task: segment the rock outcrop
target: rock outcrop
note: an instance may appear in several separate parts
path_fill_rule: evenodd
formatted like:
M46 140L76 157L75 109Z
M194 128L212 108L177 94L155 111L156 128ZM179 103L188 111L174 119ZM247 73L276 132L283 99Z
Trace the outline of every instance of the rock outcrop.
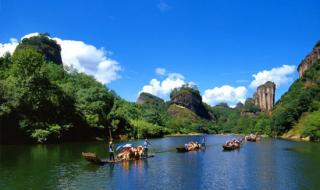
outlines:
M156 96L149 93L143 92L141 92L137 100L137 104L148 104L157 105L164 104L164 100Z
M256 93L253 96L253 101L254 105L258 106L262 112L269 112L272 110L275 100L275 94L276 86L274 82L269 81L264 84L259 86L257 89Z
M61 48L59 44L54 40L50 38L47 34L38 34L40 35L30 37L28 38L24 38L17 47L15 51L19 51L21 49L28 47L34 48L39 53L43 55L46 61L55 63L61 65L62 65Z
M184 107L191 110L191 111L195 113L202 118L209 119L211 118L209 114L202 101L202 98L198 90L194 88L187 86L189 85L185 85L180 88L173 90L170 96L171 99L170 104L172 105L176 105Z
M316 46L313 49L311 53L307 55L305 59L300 63L297 69L299 74L299 78L301 78L305 72L306 71L310 68L310 66L318 60L320 60L320 43L318 42Z

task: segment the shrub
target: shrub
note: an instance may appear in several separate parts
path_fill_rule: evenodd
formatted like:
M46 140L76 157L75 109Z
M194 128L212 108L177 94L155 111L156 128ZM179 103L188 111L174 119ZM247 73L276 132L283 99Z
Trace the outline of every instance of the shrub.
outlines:
M37 142L41 143L46 142L48 137L50 133L48 130L40 129L36 129L36 131L35 129L33 133L32 131L31 137L35 139Z
M313 140L320 140L320 111L314 111L316 112L308 113L302 116L298 123L294 126L300 129L301 129L302 135L305 136L311 136L309 137Z
M165 130L161 127L155 124L150 123L146 121L138 119L134 119L136 120L130 120L130 124L133 126L136 139L137 138L142 138L162 137L164 134Z

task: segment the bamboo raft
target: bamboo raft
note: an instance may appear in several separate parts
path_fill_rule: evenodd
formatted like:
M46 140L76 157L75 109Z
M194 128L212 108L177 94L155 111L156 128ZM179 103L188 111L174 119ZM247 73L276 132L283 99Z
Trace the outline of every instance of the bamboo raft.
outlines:
M82 156L89 162L93 164L100 165L116 163L120 163L120 162L136 160L141 160L149 158L154 157L154 155L150 155L147 157L140 158L138 159L122 160L115 160L101 159L94 153L88 152L82 152Z
M183 153L184 152L196 151L201 150L201 147L195 148L191 150L189 150L184 147L178 147L176 148L177 152Z
M229 151L233 150L240 149L240 144L239 146L235 146L233 145L229 146L225 144L224 143L223 148L225 151Z
M257 135L253 137L247 136L246 135L245 140L251 142L256 142L261 140L261 137Z

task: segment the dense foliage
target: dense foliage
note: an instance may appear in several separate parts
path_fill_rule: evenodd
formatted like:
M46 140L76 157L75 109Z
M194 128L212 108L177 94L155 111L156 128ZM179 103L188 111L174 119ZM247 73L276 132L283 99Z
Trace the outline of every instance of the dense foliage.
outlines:
M289 131L298 121L304 113L306 114L320 110L320 60L311 66L309 70L305 72L304 76L300 79L296 80L290 88L288 92L284 94L274 107L272 114L272 126L274 131L279 134Z
M316 140L320 140L320 62L314 63L312 67L306 72L302 78L294 82L287 93L282 96L275 106L271 115L261 113L259 108L253 104L252 99L247 99L244 104L240 103L234 108L230 108L225 102L213 107L203 103L199 91L195 86L185 85L172 91L170 95L172 101L166 102L159 98L143 92L136 103L129 102L124 100L104 85L98 82L92 77L67 68L63 68L60 52L60 46L46 35L41 35L23 39L13 54L8 54L0 58L0 142L5 143L33 141L34 142L57 142L61 141L94 139L95 137L128 139L133 138L160 137L166 134L180 133L181 134L198 132L199 133L255 133L271 135L280 135L294 128L298 133Z
M297 132L299 133L306 137L310 137L312 141L313 140L320 140L320 111L316 111L314 112L302 114L304 115L299 119L298 123L293 127L296 128L300 131Z
M181 88L176 88L171 91L170 96L171 99L175 97L176 96L180 95L193 94L197 96L200 96L200 92L199 91L195 85L185 84L180 87Z
M43 55L34 48L29 46L17 48L12 56L8 55L0 59L0 65L1 69L0 78L0 92L1 96L0 103L0 112L1 126L1 142L24 141L31 138L38 142L53 141L72 139L83 139L91 137L91 135L100 133L107 124L107 116L113 106L113 97L109 90L89 76L75 72L71 73L66 72L62 66L57 64L48 64L51 62L46 61Z
M269 116L262 113L256 115L255 112L248 112L246 107L241 108L243 109L235 108L231 108L224 104L220 104L210 108L210 113L213 114L216 119L213 125L217 133L239 133L243 134L252 133L257 133L262 134L271 135L270 118Z
M21 43L17 46L16 50L22 49L26 47L31 47L37 50L37 52L43 55L46 61L49 61L58 64L62 64L61 52L61 48L60 45L57 44L55 40L48 38L49 34L41 34L39 35L33 36L29 38L26 38L22 39Z

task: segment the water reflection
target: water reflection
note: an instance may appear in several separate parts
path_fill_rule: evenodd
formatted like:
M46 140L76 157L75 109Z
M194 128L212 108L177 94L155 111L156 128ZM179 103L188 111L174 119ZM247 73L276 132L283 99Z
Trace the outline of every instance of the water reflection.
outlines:
M207 136L207 147L206 151L192 152L179 154L175 152L175 148L189 141L200 141L202 137L181 137L157 139L153 139L150 153L156 153L155 157L145 160L138 160L100 166L87 163L81 156L81 152L89 151L96 152L99 157L103 158L107 157L106 148L106 143L74 143L57 145L2 146L0 158L0 189L47 189L291 189L317 189L320 185L318 178L320 174L320 144L313 143L296 142L272 139L265 139L260 143L246 143L239 151L223 152L221 145L233 136ZM136 141L131 143L141 144L142 141Z

